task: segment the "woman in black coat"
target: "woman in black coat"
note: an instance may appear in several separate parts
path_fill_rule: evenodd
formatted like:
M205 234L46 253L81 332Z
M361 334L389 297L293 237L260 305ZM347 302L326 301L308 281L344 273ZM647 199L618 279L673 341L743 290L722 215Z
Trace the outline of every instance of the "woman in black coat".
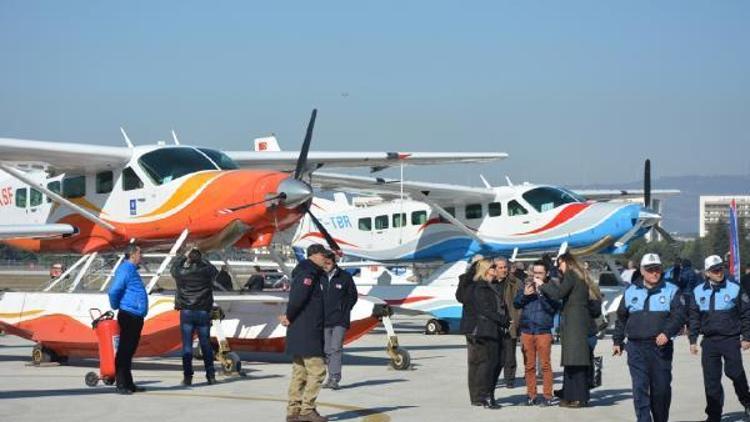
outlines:
M499 354L501 337L503 332L507 332L509 324L508 312L506 308L502 290L493 288L491 284L495 281L496 275L494 264L489 260L481 260L477 265L474 280L473 298L477 316L476 325L472 333L475 343L475 355L472 364L477 375L478 393L479 401L472 404L481 405L489 409L497 409L501 407L493 401L496 378L494 370L497 364L497 359L502 358Z
M460 332L466 336L467 346L468 385L469 389L470 403L482 404L479 395L479 382L480 376L477 371L478 366L472 364L477 355L477 348L475 339L473 332L476 325L477 315L474 302L473 291L475 284L473 280L478 262L482 259L482 255L475 255L471 262L467 267L466 272L459 277L459 283L455 295L457 301L462 304L462 312L460 324Z
M560 406L577 408L587 406L590 397L588 378L591 351L588 342L589 331L592 323L592 319L589 310L589 299L602 299L598 287L572 254L566 253L558 257L558 267L562 277L560 284L549 283L537 286L545 295L554 300L563 300L563 307L561 313L561 327L562 365L564 369Z

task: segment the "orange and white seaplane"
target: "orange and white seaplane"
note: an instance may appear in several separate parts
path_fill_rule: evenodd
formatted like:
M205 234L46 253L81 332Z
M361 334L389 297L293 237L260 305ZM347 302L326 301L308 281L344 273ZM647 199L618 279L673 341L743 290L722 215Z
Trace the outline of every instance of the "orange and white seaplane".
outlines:
M96 356L97 344L91 325L90 309L109 309L105 292L109 277L92 292L83 280L98 254L116 251L134 241L146 249L170 249L148 283L150 306L137 356L158 356L177 349L180 344L179 315L174 309L173 295L155 291L156 283L184 242L196 244L203 249L220 251L227 247L254 248L269 246L276 232L289 228L307 214L317 221L310 211L313 193L305 177L320 167L370 167L377 169L395 165L485 162L505 158L505 153L386 153L309 152L316 113L314 109L300 152L256 151L223 152L216 149L181 145L173 131L174 145L134 146L123 130L127 146L119 147L33 141L0 138L0 170L8 174L0 182L0 239L11 246L38 253L79 253L83 256L63 274L38 292L0 292L0 330L35 341L33 361ZM277 316L283 313L287 298L282 294L243 295L228 293L215 296L225 315L219 326L233 351L284 351L285 328L278 323ZM377 298L362 297L354 310L346 341L352 341L373 329L381 318L389 334L388 350L395 368L408 367L408 353L399 347L385 309ZM339 249L332 237L325 236L332 248ZM321 232L328 233L318 222Z

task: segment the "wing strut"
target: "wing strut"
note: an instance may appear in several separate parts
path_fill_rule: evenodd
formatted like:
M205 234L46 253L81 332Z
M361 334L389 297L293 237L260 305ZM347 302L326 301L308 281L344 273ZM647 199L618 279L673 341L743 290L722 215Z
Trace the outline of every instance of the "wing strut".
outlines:
M419 200L428 204L429 205L444 218L450 222L469 236L481 244L485 244L484 240L479 237L476 232L472 230L449 213L442 207L422 192L414 190L409 192L416 196Z
M41 183L38 183L28 177L21 171L13 167L3 163L0 163L0 169L10 174L22 182L42 192L56 202L73 210L81 215L88 220L114 233L121 234L117 231L116 227L100 218L84 208L64 198L60 195L49 189Z

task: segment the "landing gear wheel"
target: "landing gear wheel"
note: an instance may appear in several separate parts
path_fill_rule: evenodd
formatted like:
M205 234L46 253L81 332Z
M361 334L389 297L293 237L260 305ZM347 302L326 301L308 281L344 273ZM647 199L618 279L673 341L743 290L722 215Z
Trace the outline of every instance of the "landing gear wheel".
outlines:
M226 356L222 361L222 367L224 374L228 375L234 373L240 373L241 367L241 360L238 354L234 352L229 352Z
M442 331L442 327L441 322L436 319L431 319L426 323L425 328L425 334L430 335L436 335L441 333Z
M405 370L409 368L411 359L409 354L407 350L399 348L394 351L395 355L391 358L390 365L393 369L398 370Z
M35 365L39 365L43 363L47 363L53 361L54 356L54 352L38 344L33 347L32 352L32 363Z
M90 387L94 387L98 384L99 380L99 375L95 372L88 372L85 376L85 381L86 385Z
M105 378L101 381L106 385L110 386L115 384L115 378Z

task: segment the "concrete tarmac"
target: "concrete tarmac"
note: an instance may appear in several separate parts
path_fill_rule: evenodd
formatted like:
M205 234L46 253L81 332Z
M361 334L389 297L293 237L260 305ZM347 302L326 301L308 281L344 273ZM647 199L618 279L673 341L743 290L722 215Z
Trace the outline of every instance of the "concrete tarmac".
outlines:
M204 383L202 363L196 362L195 384L189 388L181 387L181 362L178 356L138 359L133 374L137 383L146 387L149 391L129 396L115 395L114 388L101 385L91 388L84 384L84 374L97 369L98 361L73 359L65 366L28 367L32 343L12 336L2 336L0 340L0 421L40 421L73 422L103 420L110 422L155 421L282 421L285 417L285 407L290 368L285 356L269 354L242 354L246 377L219 377L220 384L209 386ZM515 389L498 386L497 395L504 408L497 410L487 410L469 405L466 383L466 351L463 337L456 335L426 336L421 333L425 318L397 316L396 321L401 343L412 355L413 369L399 372L390 368L384 351L385 337L383 330L377 330L346 347L342 389L337 391L323 390L319 398L319 411L336 421L498 421L634 421L630 378L625 357L611 357L611 340L600 340L596 354L605 356L603 386L592 391L592 406L584 409L526 407L521 352L516 353L519 366ZM687 339L683 336L676 341L671 421L703 421L705 401L699 356L689 355ZM725 420L742 420L742 410L730 382L725 378ZM560 348L555 344L553 351L556 389L561 381Z

